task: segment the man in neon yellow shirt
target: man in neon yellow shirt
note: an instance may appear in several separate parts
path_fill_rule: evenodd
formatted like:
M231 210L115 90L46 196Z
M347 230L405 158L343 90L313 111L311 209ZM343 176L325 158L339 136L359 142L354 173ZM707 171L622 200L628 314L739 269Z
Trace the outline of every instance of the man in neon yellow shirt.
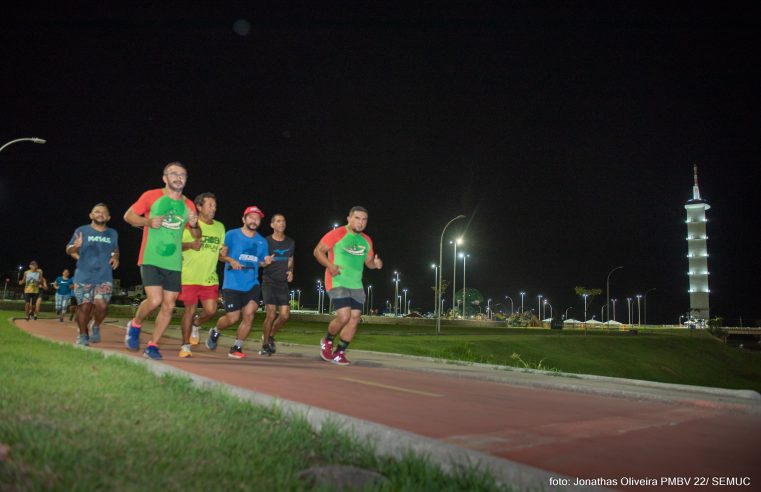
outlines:
M225 231L224 225L214 219L217 206L215 194L207 192L195 196L194 203L198 212L201 238L195 240L187 229L183 232L182 253L182 267L181 278L182 288L179 298L184 303L185 307L181 324L183 341L179 356L183 358L192 357L191 346L199 343L199 328L202 323L208 320L216 314L219 294L219 281L217 271L220 251L224 243ZM200 300L203 310L200 315L196 314L196 308Z

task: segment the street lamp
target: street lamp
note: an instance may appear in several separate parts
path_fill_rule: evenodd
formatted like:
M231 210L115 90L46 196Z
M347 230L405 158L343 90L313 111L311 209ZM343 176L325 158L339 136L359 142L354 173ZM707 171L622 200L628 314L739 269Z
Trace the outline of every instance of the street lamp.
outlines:
M587 301L588 295L587 293L583 293L582 296L584 300L584 321L586 324L587 316Z
M408 289L406 288L403 289L404 299L404 305L406 311L407 301L407 293ZM407 314L409 314L408 311L404 313Z
M630 297L628 297L626 298L627 302L628 320L628 324L631 325L631 304L632 298Z
M438 278L438 265L432 263L431 268L435 270L434 271L435 275L434 276L434 316L436 316L438 312L438 308L437 304L438 298L437 294Z
M526 293L522 291L518 294L520 294L521 300L521 313L525 312L524 311L524 297Z
M615 271L623 268L623 266L619 266L614 268L608 273L606 281L606 305L610 305L609 286L609 282L611 274ZM610 321L610 310L608 307L608 321ZM614 319L615 321L615 317L614 315Z
M466 303L466 292L465 288L466 270L466 260L470 255L461 252L459 256L462 258L463 262L463 289L462 287L463 293L462 299L463 305L463 318L465 318L466 313L465 309Z
M640 308L640 303L642 296L641 294L637 294L636 297L637 297L637 301L638 317L637 315L638 326L641 325L641 320L640 313L641 315Z
M322 284L321 280L318 279L316 283L317 283L318 301L317 307L318 309L318 313L322 314L323 306L323 293Z
M395 284L395 294L394 315L398 317L399 309L399 305L397 301L399 297L398 288L399 280L400 282L399 274L397 271L393 271L395 276L392 280Z
M332 226L334 230L338 227L338 223L333 223L333 226Z
M439 308L438 312L436 330L437 336L440 332L440 325L443 302L441 293L443 272L442 268L443 256L443 238L446 230L451 223L455 221L466 217L463 215L459 215L449 221L445 226L442 231L440 242L439 271L440 273L438 281L438 298L437 307Z
M505 300L506 299L510 300L511 308L511 315L515 314L514 313L513 299L509 296L505 296Z
M453 305L453 309L455 309L457 304L456 299L456 275L457 253L457 246L463 243L463 239L464 238L460 237L455 240L450 242L450 244L453 244L453 280L452 287Z
M36 144L45 144L46 140L36 137L24 137L26 138L21 138L10 141L6 143L0 147L0 152L7 147L15 143L23 141L28 141L32 142Z
M612 300L611 298L612 304L612 311L613 321L616 321L616 304L617 300L618 299L614 298Z
M550 312L550 318L553 318L553 311L551 303L545 298L544 302L545 306L549 305L551 311ZM545 313L543 310L543 315L544 317Z
M568 316L568 311L571 309L573 309L573 307L568 307L565 311L564 319L569 319Z
M542 295L538 295L538 303L537 316L540 317L540 321L544 320L543 319L542 306L541 301L543 296Z
M297 310L300 310L300 298L301 290L299 289L296 290L297 294Z
M368 315L372 314L372 305L371 301L372 289L372 285L368 285L367 292L367 297L366 301L367 309L367 313Z
M647 296L649 292L656 290L656 288L652 288L645 292L644 297L644 315L643 319L646 326L647 324Z
M23 267L24 266L20 265L18 267L17 281L20 282L21 280L21 275Z
M491 298L490 297L487 301L487 314L490 320L492 319L492 314L490 306L491 302Z

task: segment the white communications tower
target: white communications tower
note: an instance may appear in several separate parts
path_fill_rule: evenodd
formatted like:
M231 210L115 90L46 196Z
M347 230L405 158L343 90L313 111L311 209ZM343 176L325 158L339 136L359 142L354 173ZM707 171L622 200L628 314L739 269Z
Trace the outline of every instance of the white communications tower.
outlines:
M690 314L697 319L709 320L709 310L708 257L706 227L706 212L711 206L701 198L698 185L697 166L694 165L694 182L692 199L688 200L685 205L686 213L687 235L688 251L687 255L689 268L688 273L689 282Z

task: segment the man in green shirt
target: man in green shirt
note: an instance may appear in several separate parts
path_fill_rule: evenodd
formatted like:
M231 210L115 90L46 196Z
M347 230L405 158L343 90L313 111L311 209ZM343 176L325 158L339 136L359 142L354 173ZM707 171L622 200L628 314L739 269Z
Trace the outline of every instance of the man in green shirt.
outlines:
M371 238L363 233L368 221L367 209L356 205L350 210L346 225L326 233L312 252L318 262L326 268L325 286L336 310L336 318L330 322L326 336L321 341L320 346L322 359L339 365L350 365L349 360L345 356L345 352L356 332L365 299L362 277L364 267L371 269L380 269L384 265L374 250ZM334 337L340 335L338 347L333 351Z

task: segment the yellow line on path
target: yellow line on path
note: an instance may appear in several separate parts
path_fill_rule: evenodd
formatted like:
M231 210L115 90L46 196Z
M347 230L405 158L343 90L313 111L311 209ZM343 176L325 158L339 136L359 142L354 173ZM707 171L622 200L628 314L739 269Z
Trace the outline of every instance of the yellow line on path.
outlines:
M396 386L387 385L370 381L363 380L345 377L341 377L337 379L352 382L365 385L378 387L391 390L422 395L424 396L437 397L441 397L445 395L422 391L409 389Z

